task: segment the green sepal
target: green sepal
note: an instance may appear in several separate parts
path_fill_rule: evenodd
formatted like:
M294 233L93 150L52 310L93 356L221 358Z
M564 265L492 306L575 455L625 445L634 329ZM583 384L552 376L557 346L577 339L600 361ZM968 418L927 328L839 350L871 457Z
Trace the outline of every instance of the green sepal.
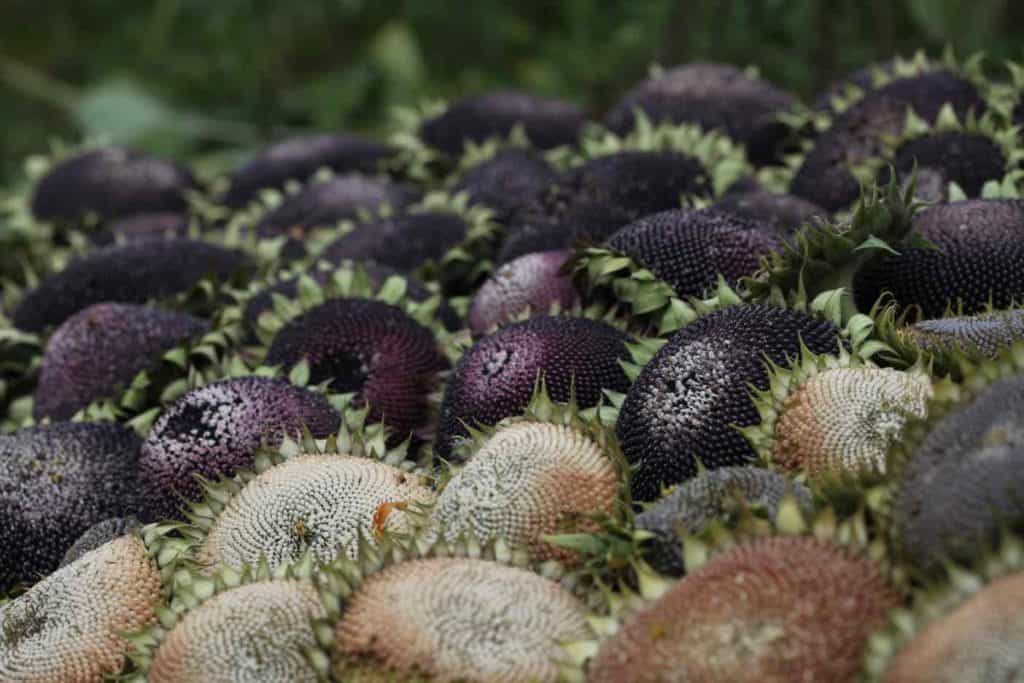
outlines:
M780 250L762 259L760 270L751 277L744 278L741 283L755 301L767 301L774 288L788 293L810 285L807 296L812 299L824 290L841 288L849 290L855 273L877 256L899 251L903 245L926 246L927 242L913 230L913 216L922 205L915 201L916 178L912 177L905 191L900 190L894 173L885 189L873 185L865 189L849 220L804 225Z

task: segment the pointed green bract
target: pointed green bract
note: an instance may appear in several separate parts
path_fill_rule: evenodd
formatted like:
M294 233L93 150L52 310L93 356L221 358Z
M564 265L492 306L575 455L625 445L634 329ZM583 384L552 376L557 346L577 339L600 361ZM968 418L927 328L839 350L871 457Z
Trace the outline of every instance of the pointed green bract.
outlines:
M776 289L786 292L803 291L812 299L825 290L841 288L849 291L854 274L867 262L879 254L898 252L901 246L928 247L929 243L914 232L912 221L914 214L922 205L915 201L915 183L913 178L904 192L897 184L894 174L885 189L872 185L864 193L849 219L804 226L777 252L764 259L759 272L741 282L755 301L768 300Z

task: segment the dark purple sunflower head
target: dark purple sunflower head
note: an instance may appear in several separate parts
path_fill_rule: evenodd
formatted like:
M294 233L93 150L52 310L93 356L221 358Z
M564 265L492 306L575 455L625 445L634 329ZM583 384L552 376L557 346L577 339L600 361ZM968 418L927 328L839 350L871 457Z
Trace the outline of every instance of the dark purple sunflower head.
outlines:
M0 437L0 592L22 582L32 582L56 569L65 553L87 528L110 517L137 513L145 502L139 494L137 480L140 439L132 430L113 422L97 423L61 423L24 429Z
M934 71L911 77L898 79L869 93L836 118L829 129L820 136L793 178L790 189L792 193L815 203L829 211L842 210L860 197L860 184L848 167L885 154L882 136L897 136L902 134L908 107L927 122L934 122L943 106L948 104L962 121L971 110L977 117L984 113L986 106L977 89L971 82L945 71Z
M92 213L102 221L143 213L162 212L180 212L187 207L185 192L196 187L196 181L187 169L171 162L120 147L109 146L88 151L57 164L38 181L31 200L31 209L37 219L51 221L77 221Z
M755 425L761 418L750 396L751 385L763 390L768 388L769 377L766 359L781 365L799 356L802 343L814 353L838 353L840 332L831 322L810 317L801 312L761 304L731 306L703 316L674 334L640 373L627 394L615 428L627 460L636 467L631 483L633 500L650 501L658 498L662 489L684 481L698 474L698 461L709 469L748 464L755 458L755 451L736 427Z
M566 173L534 201L510 220L508 236L499 255L499 262L503 263L528 253L571 247L578 240L599 243L623 226L649 214L679 207L683 197L689 195L710 196L711 188L707 172L699 159L675 152L626 151L597 157Z
M771 224L717 209L686 210L676 209L647 216L618 230L606 242L608 247L629 257L670 285L679 296L702 296L721 274L731 285L756 271L762 259L781 247L782 241Z
M329 379L332 391L356 394L357 403L369 405L371 419L384 421L400 438L426 426L429 411L428 396L439 386L439 373L449 366L432 332L418 323L399 308L379 301L359 298L332 299L313 308L286 324L277 334L270 345L265 362L270 365L281 365L286 372L302 361L308 362L311 381L314 385Z
M788 128L776 118L778 114L795 108L797 100L768 81L750 76L742 70L728 64L695 63L673 68L644 81L625 94L606 116L606 125L619 135L629 132L635 125L634 110L639 109L653 122L689 123L698 125L707 130L717 129L726 132L730 137L746 146L749 158L756 163L770 163L778 159L789 133Z
M263 445L276 446L286 437L301 436L305 427L314 437L323 438L337 431L340 423L340 416L323 396L282 379L253 376L220 381L188 392L166 409L156 421L142 448L139 465L142 491L150 505L149 518L180 517L179 504L181 498L196 499L202 494L196 475L211 479L231 475L238 469L251 467L256 451Z
M940 318L950 306L963 314L981 313L989 303L1001 310L1020 300L1024 287L1024 200L979 199L934 205L914 216L914 229L938 248L902 247L897 255L886 255L873 260L857 272L853 281L854 298L859 310L866 311L886 292L902 310L912 309L925 318Z
M546 98L523 92L504 90L465 98L448 106L443 113L422 123L418 135L426 144L452 157L460 157L467 142L480 143L492 137L507 137L517 125L521 126L532 144L539 149L547 149L575 143L585 120L583 113L574 105L560 100Z
M471 332L478 335L483 334L500 324L508 321L528 309L535 315L546 314L554 304L566 310L578 301L578 293L570 277L561 272L562 266L572 253L566 250L555 250L524 255L500 267L476 292L469 311L468 321Z
M357 224L353 230L326 247L321 257L335 263L348 259L355 261L373 261L396 269L402 272L410 272L430 261L438 262L453 248L463 242L466 237L468 227L465 220L455 213L438 211L405 213Z
M221 201L231 208L240 208L256 197L260 190L267 188L280 188L289 180L304 182L322 168L329 168L338 173L358 172L372 174L380 171L382 164L397 151L392 147L348 134L316 134L286 139L267 147L229 176L229 187Z
M476 342L457 363L445 389L434 452L448 459L457 441L468 433L464 425L492 425L506 417L517 415L528 405L539 376L543 377L552 399L559 402L569 401L573 388L580 407L592 407L601 401L603 389L624 392L630 383L619 362L630 358L627 344L632 341L628 335L605 323L588 319L563 316L540 316L506 326Z
M185 292L205 277L213 277L221 281L228 281L251 266L251 259L245 253L193 240L167 240L113 246L97 250L72 261L62 270L49 276L23 298L13 314L13 321L19 329L36 332L63 322L72 315L91 305L102 302L141 303Z
M207 322L186 314L164 311L136 304L103 303L91 306L68 318L49 339L42 359L34 403L34 413L37 419L48 417L58 420L70 419L77 411L100 399L114 398L115 391L131 382L137 373L153 365L161 353L172 348L182 341L205 332L209 326Z
M418 200L420 194L411 187L388 180L356 174L346 174L324 182L311 182L297 194L287 196L280 205L262 217L256 225L257 233L263 237L271 238L284 235L300 242L309 230L322 227L330 227L341 221L355 219L362 212L376 212L386 206L397 212Z
M956 183L968 197L979 197L986 182L993 180L1001 181L1007 169L1007 161L997 142L985 134L946 131L917 137L907 141L897 149L892 163L901 184L905 184L916 169L916 195L925 201L936 202L948 199L948 187L951 182ZM884 166L878 177L879 186L886 186L890 180L890 166Z
M495 212L496 219L505 224L517 212L541 195L557 178L557 173L551 165L535 152L519 149L507 149L497 153L491 158L471 168L463 174L453 189L454 192L467 192L471 203L483 205Z

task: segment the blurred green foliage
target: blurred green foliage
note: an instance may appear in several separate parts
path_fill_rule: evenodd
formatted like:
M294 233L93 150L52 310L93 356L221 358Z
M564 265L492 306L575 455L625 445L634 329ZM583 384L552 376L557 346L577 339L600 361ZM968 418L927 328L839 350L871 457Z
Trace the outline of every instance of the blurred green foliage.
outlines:
M465 3L418 0L214 0L3 0L0 15L0 175L12 172L26 154L44 149L49 139L99 135L177 157L230 155L290 132L312 129L383 130L393 105L411 104L427 97L450 97L500 86L515 86L572 99L598 114L655 62L671 64L698 59L757 65L761 74L808 98L832 79L869 62L922 47L935 55L949 42L961 56L981 49L1000 59L1023 57L1024 3L1011 0L716 0L707 2L578 0L474 0Z

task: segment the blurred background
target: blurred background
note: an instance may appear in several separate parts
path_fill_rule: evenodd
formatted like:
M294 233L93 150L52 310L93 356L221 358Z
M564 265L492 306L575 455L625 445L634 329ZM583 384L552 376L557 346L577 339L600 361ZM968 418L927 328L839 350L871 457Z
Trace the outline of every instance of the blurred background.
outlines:
M936 56L948 42L961 57L982 48L995 58L1024 60L1024 3L1017 0L720 0L707 2L578 0L475 0L457 3L422 0L132 0L2 0L0 10L0 181L11 177L27 154L45 150L50 140L97 135L166 155L227 161L272 138L309 129L347 129L374 133L386 129L392 107L437 97L449 98L500 86L515 86L570 99L598 114L655 62L667 65L698 59L759 66L760 74L808 98L834 78L871 61L924 48Z

